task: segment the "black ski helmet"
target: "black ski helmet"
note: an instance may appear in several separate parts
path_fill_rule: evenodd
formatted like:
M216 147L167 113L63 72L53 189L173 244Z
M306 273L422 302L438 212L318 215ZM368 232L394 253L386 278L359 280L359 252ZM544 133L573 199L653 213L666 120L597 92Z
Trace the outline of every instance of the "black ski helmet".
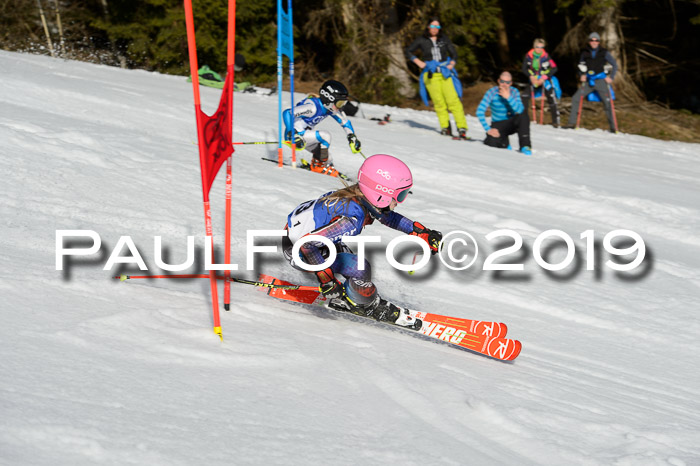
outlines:
M334 80L329 80L324 82L319 91L321 103L329 110L335 105L337 108L341 108L348 100L348 89L341 83Z

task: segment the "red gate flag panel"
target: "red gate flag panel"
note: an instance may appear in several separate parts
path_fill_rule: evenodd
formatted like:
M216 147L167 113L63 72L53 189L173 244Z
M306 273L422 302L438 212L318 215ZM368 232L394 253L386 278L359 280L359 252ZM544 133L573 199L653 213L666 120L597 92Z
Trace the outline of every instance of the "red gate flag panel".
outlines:
M219 106L216 112L210 116L206 115L203 111L199 110L202 123L202 140L198 143L203 144L204 157L202 170L205 172L206 185L205 190L208 193L221 166L234 151L232 143L232 130L231 113L228 108L232 105L231 93L233 82L233 74L228 72L225 82Z

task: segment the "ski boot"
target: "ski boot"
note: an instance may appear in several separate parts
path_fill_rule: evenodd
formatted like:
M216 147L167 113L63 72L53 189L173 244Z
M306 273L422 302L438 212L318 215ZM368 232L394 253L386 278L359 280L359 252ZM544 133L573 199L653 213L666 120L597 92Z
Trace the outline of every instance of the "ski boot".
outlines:
M413 317L408 309L400 307L382 298L378 298L376 305L366 315L374 318L379 321L385 321L400 326L415 330L419 330L422 326L422 321Z
M440 132L441 135L452 136L452 131L451 126L447 126L449 127L442 128Z
M465 128L458 128L458 134L452 137L453 140L463 140L468 141L472 139L467 135L467 129Z
M328 306L333 309L375 319L376 321L389 323L414 330L419 330L422 326L422 321L413 317L408 309L398 307L394 304L389 302L378 296L369 304L359 304L352 301L346 294L344 297L331 299Z
M339 175L338 170L334 168L332 163L323 162L315 158L313 158L310 165L310 171L323 174L334 177L338 177Z

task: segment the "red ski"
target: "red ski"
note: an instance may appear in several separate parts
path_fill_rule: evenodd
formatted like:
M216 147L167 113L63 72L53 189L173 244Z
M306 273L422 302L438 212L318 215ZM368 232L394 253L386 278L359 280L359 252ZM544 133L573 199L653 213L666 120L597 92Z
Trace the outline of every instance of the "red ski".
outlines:
M399 326L403 328L416 331L424 335L498 359L507 361L515 359L520 353L522 346L519 341L505 338L507 327L504 323L492 322L487 322L416 311L397 306L411 316L416 322L413 326ZM321 292L314 290L304 290L277 288L264 288L265 292L271 296L281 299L307 304L328 305ZM258 281L265 283L284 286L293 286L293 284L262 273ZM395 325L389 322L384 323Z

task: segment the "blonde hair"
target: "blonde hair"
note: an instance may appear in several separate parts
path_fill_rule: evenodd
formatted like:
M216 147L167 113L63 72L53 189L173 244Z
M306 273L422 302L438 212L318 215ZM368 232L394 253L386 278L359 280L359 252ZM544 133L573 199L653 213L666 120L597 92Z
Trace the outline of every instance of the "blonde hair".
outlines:
M358 183L356 183L331 193L321 198L325 206L329 208L333 206L337 203L341 203L341 205L353 201L359 202L364 196L361 191Z
M546 41L542 38L536 38L533 42L533 47L537 45L538 44L542 44L543 47L546 46Z

